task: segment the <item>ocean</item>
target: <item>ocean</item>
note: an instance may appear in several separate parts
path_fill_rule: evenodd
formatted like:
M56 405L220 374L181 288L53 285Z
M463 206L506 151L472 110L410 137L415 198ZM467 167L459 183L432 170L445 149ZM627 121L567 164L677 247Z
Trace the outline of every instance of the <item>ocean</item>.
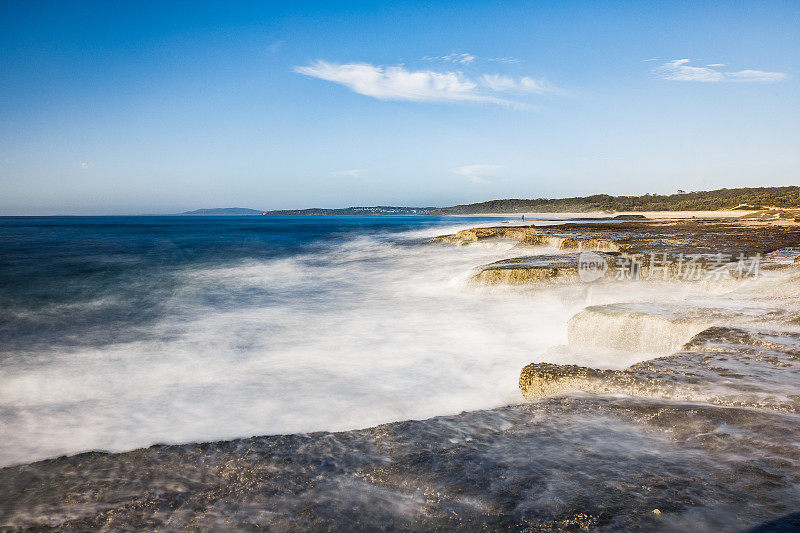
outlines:
M153 444L219 440L254 435L362 428L381 423L495 407L522 401L516 385L519 372L535 353L565 340L565 320L583 304L566 304L561 296L530 298L516 290L474 288L468 282L474 267L502 258L512 244L460 247L429 245L428 238L468 227L505 222L503 217L151 217L9 217L0 219L0 443L0 466L90 450L122 451Z

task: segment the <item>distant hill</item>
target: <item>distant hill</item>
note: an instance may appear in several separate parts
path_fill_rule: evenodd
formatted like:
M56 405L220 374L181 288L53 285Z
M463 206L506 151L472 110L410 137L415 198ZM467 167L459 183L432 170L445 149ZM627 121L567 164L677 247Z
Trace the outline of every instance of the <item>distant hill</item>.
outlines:
M180 213L180 215L191 216L213 216L226 215L230 216L247 215L261 215L264 211L245 208L213 208L209 209L199 209Z
M187 216L241 215L291 216L372 215L456 215L502 213L547 212L553 213L566 212L675 211L756 210L768 207L800 208L800 186L744 188L684 192L669 195L647 194L640 196L614 196L602 194L588 196L552 199L504 199L439 208L433 207L408 207L388 206L352 207L335 209L317 208L265 211L243 208L224 208L202 209L180 213Z
M602 211L607 212L630 211L702 211L744 209L760 209L765 207L800 208L800 186L795 186L777 187L745 188L690 192L667 195L648 194L641 196L623 196L599 195L554 199L505 199L434 209L427 214L434 215L452 215L496 213L543 212L585 212Z
M320 215L425 215L435 209L434 207L404 207L382 206L375 206L373 207L352 207L337 209L314 208L295 210L275 210L263 212L263 215L282 216L290 215L295 216Z

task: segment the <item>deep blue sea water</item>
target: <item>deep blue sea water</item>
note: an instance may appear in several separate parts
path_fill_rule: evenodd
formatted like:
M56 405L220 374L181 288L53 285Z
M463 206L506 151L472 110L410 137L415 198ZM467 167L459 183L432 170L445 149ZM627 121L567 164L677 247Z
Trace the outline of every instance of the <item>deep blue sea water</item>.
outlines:
M218 268L247 261L266 261L321 252L358 237L414 242L407 232L457 224L472 225L499 219L494 217L339 216L335 217L255 217L118 216L111 217L0 217L0 353L5 357L49 345L86 344L124 340L127 334L141 335L146 333L131 327L144 325L168 314L181 312L170 297L191 281L182 276L186 271L197 268ZM270 298L270 287L262 287L260 291L222 293L211 289L195 296L201 300L192 303L220 308L234 308Z

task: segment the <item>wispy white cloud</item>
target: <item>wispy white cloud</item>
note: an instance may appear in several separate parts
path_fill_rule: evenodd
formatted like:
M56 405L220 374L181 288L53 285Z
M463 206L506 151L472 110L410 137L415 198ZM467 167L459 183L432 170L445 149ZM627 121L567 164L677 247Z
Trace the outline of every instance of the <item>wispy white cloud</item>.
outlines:
M657 70L659 76L663 79L677 81L718 82L772 82L779 81L789 78L787 74L779 72L770 72L752 69L724 72L716 69L724 64L711 64L705 67L697 67L689 65L691 59L677 59L662 64Z
M733 81L767 82L780 81L789 78L788 74L779 72L771 72L748 69L735 72L730 72L725 74Z
M497 74L485 74L481 77L481 81L492 90L500 92L505 91L527 92L540 94L557 91L554 87L544 80L539 80L529 77L513 78L508 76Z
M519 63L520 61L521 60L511 57L501 57L497 58L488 58L487 61L494 62L511 64L514 63Z
M426 56L421 59L424 61L434 62L434 61L455 63L464 65L468 65L474 62L477 58L475 55L464 52L455 52L441 56Z
M473 55L468 53L453 53L442 57L442 60L457 63L466 65L474 62L477 57Z
M669 80L712 82L724 81L724 75L720 72L707 67L696 67L688 65L690 59L680 59L667 62L660 66L658 70L661 78Z
M360 94L383 100L402 100L422 102L481 103L497 104L517 108L532 108L528 105L499 97L492 93L514 89L521 92L542 92L541 83L531 78L514 79L503 77L481 77L476 80L457 71L409 70L402 66L384 66L361 63L337 64L324 61L315 61L309 65L295 67L294 71L304 75L341 84Z
M436 61L449 62L467 65L474 63L476 60L509 64L518 63L521 61L513 57L481 58L473 54L464 52L454 53L441 56L426 56L421 59L424 61Z
M491 183L491 178L495 177L498 172L506 168L505 166L499 165L494 165L479 164L475 165L466 165L454 168L450 172L463 176L473 183L483 184L484 183Z
M295 72L305 75L341 84L360 94L384 100L445 101L487 101L476 92L477 85L456 72L437 73L429 70L411 71L399 66L385 67L364 63L339 64L317 61L310 65L295 67Z
M337 176L356 177L363 173L363 169L350 169L346 170L335 171L331 173L333 176Z

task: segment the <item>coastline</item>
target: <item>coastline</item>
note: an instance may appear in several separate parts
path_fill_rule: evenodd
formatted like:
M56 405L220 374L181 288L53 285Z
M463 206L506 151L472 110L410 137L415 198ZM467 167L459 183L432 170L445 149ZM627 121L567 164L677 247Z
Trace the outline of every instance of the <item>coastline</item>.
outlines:
M792 227L722 216L692 219L674 220L563 221L548 227L511 226L464 231L428 246L471 245L480 240L519 240L505 252L503 271L548 269L546 276L496 284L497 291L520 290L534 298L553 290L562 297L586 297L586 307L568 320L567 344L529 355L529 365L520 369L519 388L526 402L498 408L383 424L359 430L276 435L212 442L154 446L121 453L90 452L0 469L0 486L8 498L0 513L0 524L14 528L53 526L64 530L152 528L171 530L190 528L364 529L383 525L411 529L494 527L675 530L690 524L735 531L787 516L800 504L800 480L795 478L800 459L800 405L794 393L800 370L800 295L797 290L800 231ZM583 250L593 250L615 260L628 254L713 252L763 254L765 277L715 284L714 279L648 281L647 269L638 283L614 280L588 285L578 279L559 285L576 267L563 261ZM589 363L596 351L640 361L629 365ZM768 469L757 450L772 449ZM476 278L471 289L489 295ZM600 251L612 241L619 251ZM619 489L629 496L620 502Z

